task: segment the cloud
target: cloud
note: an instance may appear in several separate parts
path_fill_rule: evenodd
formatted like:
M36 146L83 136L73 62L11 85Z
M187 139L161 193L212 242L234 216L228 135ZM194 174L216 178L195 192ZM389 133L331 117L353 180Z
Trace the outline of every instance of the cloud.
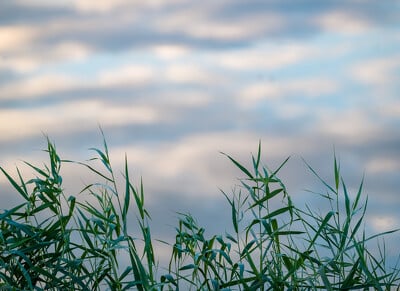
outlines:
M21 8L30 9L34 11L43 10L48 11L53 13L59 11L54 9L64 9L64 11L68 11L72 10L84 14L102 14L111 13L119 10L139 8L152 7L159 5L160 1L156 0L150 0L143 3L139 1L119 0L86 0L82 1L76 0L67 0L53 1L45 0L37 1L15 0L14 3L14 8Z
M315 49L310 47L293 44L285 45L261 47L253 47L249 49L242 49L231 52L231 51L217 54L215 61L228 69L241 70L255 70L259 69L266 70L274 70L301 62L307 59L315 56Z
M181 137L172 140L160 141L156 144L152 143L135 143L111 147L111 155L116 168L123 168L123 155L127 154L129 163L133 168L134 175L143 177L150 205L157 202L153 200L162 199L163 195L185 196L181 199L217 199L221 194L218 189L223 189L229 192L233 186L238 184L237 178L245 177L227 158L219 153L219 150L232 156L251 170L251 154L256 154L258 141L262 141L262 161L272 170L279 166L285 158L292 154L311 158L307 160L321 169L326 169L326 155L321 161L321 144L325 144L327 148L332 145L327 141L314 134L293 136L263 133L256 131L222 131L186 134ZM305 166L299 160L287 166L282 172L289 188L294 194L313 184L311 175L306 176Z
M244 16L241 17L234 22L208 18L195 10L190 9L189 11L183 11L170 17L164 25L159 27L161 30L180 32L197 39L214 39L220 41L235 41L252 38L268 32L273 32L279 29L283 21L279 15L274 14L254 15L250 17Z
M161 44L159 45L154 45L150 48L158 57L162 59L171 61L187 55L190 53L190 49L187 46L174 44Z
M0 29L0 35L3 40L0 46L0 69L14 71L18 73L29 72L49 64L61 64L70 60L81 60L95 53L129 51L141 49L153 50L160 58L175 58L188 53L193 49L203 49L216 51L229 47L245 47L258 43L261 38L267 42L270 37L285 40L305 35L314 35L322 29L357 32L377 25L393 23L396 18L393 11L382 5L376 5L370 2L362 5L356 2L349 1L348 5L328 1L323 4L313 5L313 9L308 9L308 5L294 5L295 9L287 10L285 4L272 2L266 3L252 2L244 4L228 1L207 1L199 3L178 0L166 3L157 0L141 2L121 0L113 1L106 0L90 1L17 1L6 5L7 14L2 19L9 19ZM243 56L239 53L226 51L220 54L222 65L229 69L243 70L251 67L269 70L296 63L305 58L312 56L313 52L301 47L284 47L282 52L265 54L257 49ZM21 19L20 14L27 17ZM108 17L114 18L109 22Z
M384 215L376 216L369 217L369 221L368 225L371 225L375 233L379 233L392 230L397 228L395 227L399 225L399 223L398 219L394 216L388 215Z
M76 9L81 12L88 13L108 13L112 12L116 10L127 9L136 9L155 8L159 9L167 5L167 3L161 0L149 0L144 2L140 1L120 0L87 0L83 1L77 0L73 0L70 4ZM168 5L177 4L187 2L183 0L168 0Z
M14 71L20 73L24 73L32 71L45 65L68 61L81 60L88 56L93 52L92 48L87 43L70 40L60 40L59 42L51 44L47 43L45 36L51 32L51 27L44 24L38 24L30 26L25 25L16 25L0 26L0 37L2 41L0 44L0 69Z
M365 32L372 27L371 23L364 18L354 13L345 12L340 10L336 11L330 11L320 16L317 16L315 19L316 24L324 29L324 30L348 34L356 34Z
M398 73L400 69L400 55L396 54L374 59L368 59L361 62L355 64L351 66L349 74L354 80L362 83L366 85L374 85L385 86L398 83L400 79L400 77Z
M42 95L52 94L63 91L68 90L77 86L80 82L77 78L65 75L66 74L45 74L43 75L34 75L28 78L24 79L19 79L13 82L8 83L2 86L0 96L0 100L11 100L29 98L27 99L36 98Z
M206 85L216 84L216 83L220 84L224 82L223 76L213 73L209 70L207 70L196 64L185 64L175 63L177 64L172 64L166 67L164 74L167 81L174 83L192 83L197 84Z
M104 69L100 72L94 85L104 86L109 87L114 87L120 85L129 85L146 84L150 82L154 78L155 74L154 70L151 66L145 65L139 65L133 64L119 67L112 69Z
M164 142L160 141L156 147L148 144L142 146L138 145L126 145L112 148L111 152L114 162L118 168L122 166L124 154L127 153L130 164L144 177L149 192L158 194L174 192L181 195L190 195L190 197L214 197L219 194L218 187L229 189L235 181L235 177L242 177L238 170L218 151L222 151L231 155L250 167L249 161L251 152L255 153L260 136L254 132L219 131L186 135L179 139ZM264 147L268 148L269 160L277 162L273 159L279 159L292 151L290 140L284 137L269 137Z
M148 84L155 78L155 71L151 65L130 64L111 68L105 67L95 72L95 75L90 75L87 77L81 77L74 75L70 75L57 73L41 74L33 74L29 75L24 79L21 78L3 85L0 94L0 100L11 100L28 98L29 99L39 99L44 96L49 95L56 96L57 93L68 92L72 92L78 90L94 90L110 88L118 88L122 86L127 86L131 88Z
M317 118L318 122L315 126L315 130L322 134L329 136L334 140L339 140L351 144L359 144L363 142L378 139L383 130L382 125L371 118L366 111L351 109L339 112L327 110L319 110Z
M386 174L395 172L399 172L400 174L400 160L387 157L388 158L382 157L377 157L370 159L367 164L366 167L367 172L373 175L378 174Z
M89 56L92 52L91 48L81 43L75 42L61 42L53 47L51 54L51 57L56 60L62 60L62 61L66 60L70 61L79 60L83 59Z
M361 4L351 1L346 5L330 1L312 5L314 9L309 9L309 5L293 4L294 9L288 10L285 3L251 1L245 4L231 1L204 1L200 3L178 0L165 2L156 0L142 2L138 1L116 0L117 1L103 0L98 1L88 0L86 1L16 1L12 4L8 4L8 22L12 22L13 16L25 15L30 16L25 21L21 18L18 23L29 23L29 25L15 27L13 33L6 33L11 36L11 41L3 42L0 46L5 46L9 49L16 48L18 44L43 47L53 45L59 42L81 43L86 47L101 51L112 51L141 46L150 46L162 43L182 44L189 47L208 48L214 49L228 44L247 45L258 39L269 37L286 38L314 34L323 29L334 30L342 32L358 32L377 24L396 23L396 14L390 6L376 4L371 2ZM113 21L106 20L108 16L113 16Z
M2 40L0 43L0 54L4 56L4 55L19 49L19 48L28 46L36 39L38 35L38 31L32 27L25 25L16 25L12 26L0 26L0 37Z
M129 5L130 1L122 0L87 0L83 1L75 0L77 1L72 1L73 4L72 4L74 8L81 12L90 13L96 12L99 13L109 13L113 11L114 10L124 8L130 8L131 5Z
M389 101L382 104L378 104L377 107L377 108L383 117L389 118L393 118L394 120L398 120L398 118L400 115L400 101L398 100L392 100L390 103Z
M10 34L7 38L10 40L5 44L0 44L0 70L6 70L13 71L17 73L30 73L47 65L61 64L70 61L76 61L83 60L88 57L94 52L87 44L73 41L61 41L51 46L51 49L43 43L37 40L38 31L34 28L14 27L12 28L0 28L0 36Z
M161 104L165 107L171 106L169 107L190 108L196 108L210 106L214 98L208 93L198 89L174 90L171 89L171 91L160 93L158 103L163 103Z
M281 100L288 97L309 98L315 98L334 93L339 89L339 85L336 81L329 79L315 77L317 78L300 79L288 80L280 82L268 81L260 81L245 86L240 93L238 101L241 106L253 106L267 100Z
M143 105L130 104L120 105L113 104L109 102L104 102L93 100L83 100L60 103L38 107L39 108L0 109L0 132L2 133L0 141L19 140L37 135L41 131L45 131L50 135L53 133L63 132L63 134L68 134L96 128L98 123L105 126L113 126L129 124L149 124L159 122L163 119L162 114L151 107Z
M2 58L0 61L0 70L5 70L12 71L18 73L25 73L31 71L32 71L37 68L41 65L43 64L44 60L38 59L34 57L30 56L11 56L13 57Z

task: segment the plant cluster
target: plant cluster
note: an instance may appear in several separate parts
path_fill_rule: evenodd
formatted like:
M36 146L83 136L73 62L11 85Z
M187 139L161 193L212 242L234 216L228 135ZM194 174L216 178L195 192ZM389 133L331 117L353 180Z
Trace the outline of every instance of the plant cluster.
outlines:
M367 200L361 201L363 182L352 200L341 175L336 156L334 160L334 185L330 186L307 164L309 168L324 185L326 192L319 195L331 210L321 213L309 207L302 209L294 205L283 183L277 176L287 160L275 171L271 171L261 164L261 145L252 160L252 169L247 168L230 156L226 155L244 175L238 187L229 194L222 192L227 200L231 215L231 231L224 234L206 236L205 231L190 214L179 214L174 243L170 243L171 257L168 266L159 267L149 223L151 218L143 203L145 198L142 180L137 188L130 180L126 156L122 175L124 187L118 185L105 140L103 150L92 148L97 157L86 162L72 162L86 168L100 180L85 186L78 197L67 195L62 185L61 165L72 161L60 159L53 143L48 140L46 151L49 157L49 164L41 167L26 163L35 173L36 177L26 181L18 169L16 179L0 167L1 171L23 199L22 203L0 213L0 290L286 290L348 290L352 289L399 290L400 269L387 267L384 245L378 244L378 255L366 248L369 241L394 231L390 231L367 237L363 229ZM137 231L132 231L132 222L127 215L133 211L136 215L135 226ZM93 166L94 160L101 161L102 170ZM121 263L121 258L129 258L127 265Z

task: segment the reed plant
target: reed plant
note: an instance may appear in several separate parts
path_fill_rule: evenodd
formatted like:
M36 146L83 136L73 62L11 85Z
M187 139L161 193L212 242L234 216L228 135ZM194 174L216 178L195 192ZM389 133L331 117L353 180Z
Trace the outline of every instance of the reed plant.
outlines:
M230 230L222 234L206 235L205 227L200 226L192 215L179 212L176 228L171 230L175 239L167 243L171 252L169 264L159 267L157 251L150 227L151 216L145 205L144 185L140 179L135 185L130 178L126 156L123 169L117 172L112 168L107 144L103 135L103 149L93 148L96 157L84 162L76 162L60 158L53 143L48 138L46 152L49 158L48 163L41 167L25 162L36 174L27 181L17 167L15 178L1 167L2 172L22 199L21 204L0 211L0 290L352 290L400 290L400 270L395 266L388 266L384 243L379 243L378 238L391 234L394 230L367 236L364 224L368 201L363 195L363 180L356 193L350 193L341 175L339 163L335 155L333 165L333 186L321 178L312 167L305 162L310 171L322 182L325 191L317 195L330 210L323 212L309 206L299 207L294 204L279 174L287 159L275 170L269 170L261 161L261 143L256 154L251 157L251 168L247 167L229 155L224 154L243 175L239 185L230 193L221 192L226 198L230 216ZM87 184L77 196L70 195L64 190L61 170L64 163L72 163L87 170L97 178L95 182ZM378 243L378 253L368 249L372 240Z

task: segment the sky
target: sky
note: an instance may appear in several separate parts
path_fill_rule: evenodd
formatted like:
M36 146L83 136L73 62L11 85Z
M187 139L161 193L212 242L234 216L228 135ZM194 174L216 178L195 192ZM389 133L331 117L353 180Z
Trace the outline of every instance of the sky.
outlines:
M47 160L42 150L46 145L46 134L54 141L61 158L83 161L94 156L89 147L102 147L101 126L106 137L115 169L122 171L125 152L128 156L132 177L137 181L143 176L147 204L152 212L152 227L158 237L164 238L173 233L178 211L192 213L210 232L224 232L229 222L229 207L220 191L230 192L239 182L240 174L221 152L228 153L248 166L261 140L263 163L273 170L287 157L291 157L281 176L294 200L301 205L315 200L308 190L318 191L322 186L304 165L303 158L324 178L332 182L334 148L340 161L343 177L353 194L365 174L365 193L370 198L366 227L373 233L400 227L400 95L400 3L396 1L347 0L343 1L234 0L204 1L172 0L168 1L104 0L16 0L0 2L0 166L15 175L15 166L23 167L23 160L39 165ZM64 191L76 196L85 183L85 169L64 166ZM10 207L19 198L1 175L0 209ZM397 256L396 242L400 235L395 234L386 239L391 258ZM26 176L33 174L25 168Z

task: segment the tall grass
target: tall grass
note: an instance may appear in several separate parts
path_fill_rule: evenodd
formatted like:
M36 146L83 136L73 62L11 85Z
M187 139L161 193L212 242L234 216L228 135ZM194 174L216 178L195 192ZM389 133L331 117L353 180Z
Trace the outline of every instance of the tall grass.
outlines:
M26 180L18 169L14 178L1 167L2 172L23 200L21 204L0 213L0 289L7 290L287 290L348 290L352 289L399 290L400 274L398 268L386 266L385 246L380 243L378 255L367 248L369 242L394 231L385 232L366 237L363 223L367 207L367 200L362 197L363 181L355 194L350 194L341 176L338 161L334 156L333 174L334 185L330 185L307 164L311 172L322 182L326 192L318 194L330 209L322 214L311 207L296 207L278 175L286 160L275 170L271 171L261 163L261 144L256 155L251 157L252 167L248 168L230 156L225 155L243 174L240 186L230 193L223 192L230 210L231 232L206 236L204 227L200 226L190 214L180 214L175 231L175 241L169 242L171 257L168 266L159 266L149 223L150 215L146 208L143 182L139 181L136 186L131 180L126 156L122 173L115 172L111 164L107 144L104 138L103 149L93 148L96 157L86 162L74 162L60 158L53 143L47 139L48 163L42 167L26 163L35 173L33 178ZM64 192L61 168L64 163L73 163L86 169L97 177L98 181L85 186L77 198ZM137 219L132 221L128 216L132 211ZM122 178L124 187L118 182Z

